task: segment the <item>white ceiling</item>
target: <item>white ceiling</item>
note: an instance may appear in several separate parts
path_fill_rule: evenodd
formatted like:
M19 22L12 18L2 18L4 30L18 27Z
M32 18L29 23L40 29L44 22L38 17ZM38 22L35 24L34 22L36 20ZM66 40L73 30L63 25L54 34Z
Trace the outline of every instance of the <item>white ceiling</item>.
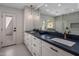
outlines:
M37 3L0 3L0 5L6 6L19 9L24 9L25 6L28 6L33 5L34 8L37 9L39 8L41 13L44 14L54 16L58 16L59 15L71 13L79 11L79 4L77 3L60 3L62 4L56 3L43 3L45 4Z
M39 9L41 9L41 13L46 14L53 15L54 16L58 16L59 15L71 13L79 11L79 4L75 3L60 3L62 4L54 3L48 3L50 4L45 4Z
M28 6L33 5L35 9L39 4L29 3L0 3L0 5L10 7L20 9L24 9L25 6Z

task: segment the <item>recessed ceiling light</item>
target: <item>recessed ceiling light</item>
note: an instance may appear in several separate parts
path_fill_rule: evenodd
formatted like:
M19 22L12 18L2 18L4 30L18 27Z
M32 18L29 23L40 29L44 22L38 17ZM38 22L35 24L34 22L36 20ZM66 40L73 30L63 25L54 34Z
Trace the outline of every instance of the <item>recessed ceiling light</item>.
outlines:
M45 8L46 7L49 5L45 4Z
M62 4L58 4L59 8L61 5Z

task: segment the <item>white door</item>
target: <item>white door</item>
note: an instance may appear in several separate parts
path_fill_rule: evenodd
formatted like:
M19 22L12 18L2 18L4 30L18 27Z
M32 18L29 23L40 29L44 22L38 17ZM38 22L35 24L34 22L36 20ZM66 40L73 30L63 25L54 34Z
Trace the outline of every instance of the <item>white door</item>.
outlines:
M2 24L3 31L2 29L3 34L2 43L3 41L2 46L6 46L16 44L16 14L7 13L3 13L2 16L2 20L3 26Z

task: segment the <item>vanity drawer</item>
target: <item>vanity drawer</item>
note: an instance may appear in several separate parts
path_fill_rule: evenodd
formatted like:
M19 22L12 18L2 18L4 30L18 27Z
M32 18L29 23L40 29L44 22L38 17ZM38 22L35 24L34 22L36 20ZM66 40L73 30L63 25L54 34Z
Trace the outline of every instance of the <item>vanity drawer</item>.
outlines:
M41 47L36 46L32 46L32 54L37 56L41 56Z
M64 50L57 47L46 42L42 41L42 46L44 46L51 49L51 50L55 51L58 55L63 56L74 56L70 53L65 51Z
M41 40L35 37L33 37L33 43L39 46L41 46Z

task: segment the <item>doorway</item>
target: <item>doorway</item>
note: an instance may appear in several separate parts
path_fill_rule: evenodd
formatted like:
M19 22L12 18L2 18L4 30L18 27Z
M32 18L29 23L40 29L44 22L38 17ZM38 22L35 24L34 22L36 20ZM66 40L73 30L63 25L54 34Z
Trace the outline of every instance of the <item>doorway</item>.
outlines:
M1 16L1 23L2 25L1 30L2 34L0 35L2 36L1 43L1 47L7 46L11 45L16 44L16 20L17 22L16 18L16 14L8 13L4 12L6 13L2 13Z

